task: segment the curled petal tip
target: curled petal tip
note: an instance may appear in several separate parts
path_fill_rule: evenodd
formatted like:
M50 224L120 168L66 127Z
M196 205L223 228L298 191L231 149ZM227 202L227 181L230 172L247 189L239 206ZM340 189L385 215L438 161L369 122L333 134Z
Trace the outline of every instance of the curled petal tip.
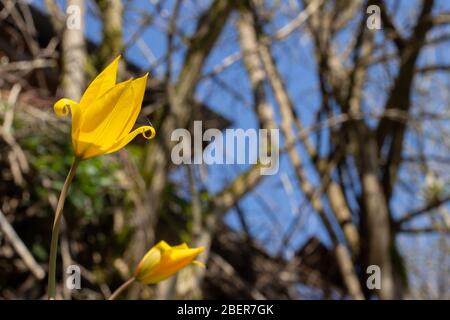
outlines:
M67 105L59 105L55 104L54 107L54 111L56 115L61 116L67 116L69 112L69 106Z
M66 116L69 114L72 101L68 99L64 98L59 100L54 104L54 111L56 115L61 116Z
M156 130L151 126L145 126L143 127L142 128L142 134L146 139L150 139L154 138L156 134ZM149 136L148 131L150 131L150 135Z

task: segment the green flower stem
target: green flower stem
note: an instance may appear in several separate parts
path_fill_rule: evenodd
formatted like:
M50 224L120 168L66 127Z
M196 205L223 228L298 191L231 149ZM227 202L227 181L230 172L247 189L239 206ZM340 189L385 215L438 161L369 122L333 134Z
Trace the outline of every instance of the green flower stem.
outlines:
M61 221L63 214L63 209L68 190L76 171L81 159L75 158L73 162L62 189L57 205L52 232L51 244L49 262L48 289L48 298L54 300L56 295L56 265L58 242L59 236L59 232Z
M114 292L109 298L108 300L114 300L126 289L136 280L135 277L132 277L124 283L117 289Z

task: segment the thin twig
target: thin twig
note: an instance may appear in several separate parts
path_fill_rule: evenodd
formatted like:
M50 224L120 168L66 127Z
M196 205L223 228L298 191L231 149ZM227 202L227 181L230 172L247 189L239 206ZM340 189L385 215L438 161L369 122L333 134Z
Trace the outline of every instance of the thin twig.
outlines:
M14 229L8 221L2 211L0 209L0 228L12 245L30 271L36 278L40 280L45 277L45 272L42 267L38 264L26 246L21 239L17 234Z
M450 201L450 196L447 196L446 198L440 199L437 200L425 205L426 206L417 209L413 211L406 214L395 222L397 223L395 224L399 225L403 224L409 221L414 218L426 213L431 210L444 204L449 201Z

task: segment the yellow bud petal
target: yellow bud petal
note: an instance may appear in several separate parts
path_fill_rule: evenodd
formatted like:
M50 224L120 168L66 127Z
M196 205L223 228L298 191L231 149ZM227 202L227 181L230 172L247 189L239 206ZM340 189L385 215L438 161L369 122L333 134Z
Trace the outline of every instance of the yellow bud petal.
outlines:
M135 276L138 280L143 277L156 265L160 262L161 256L161 251L154 247L153 248L149 250L141 261L136 269Z
M172 247L164 241L161 241L148 252L139 265L135 274L137 280L145 284L154 284L166 279L191 263L203 265L202 263L193 260L205 249L203 248L190 248L184 243L180 245ZM160 256L156 257L156 252L159 252ZM146 260L152 261L150 262L144 260Z

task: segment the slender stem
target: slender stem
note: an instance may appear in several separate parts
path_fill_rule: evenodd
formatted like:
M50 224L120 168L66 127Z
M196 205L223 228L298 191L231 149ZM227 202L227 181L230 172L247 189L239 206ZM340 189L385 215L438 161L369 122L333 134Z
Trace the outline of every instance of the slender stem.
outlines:
M49 262L48 290L48 299L55 299L56 293L56 263L58 243L59 233L63 209L68 190L75 173L80 161L79 159L75 158L73 162L62 189L57 205L52 232L51 244Z
M108 300L114 300L126 289L135 281L135 277L132 277L124 283L117 289L114 292L109 298Z

